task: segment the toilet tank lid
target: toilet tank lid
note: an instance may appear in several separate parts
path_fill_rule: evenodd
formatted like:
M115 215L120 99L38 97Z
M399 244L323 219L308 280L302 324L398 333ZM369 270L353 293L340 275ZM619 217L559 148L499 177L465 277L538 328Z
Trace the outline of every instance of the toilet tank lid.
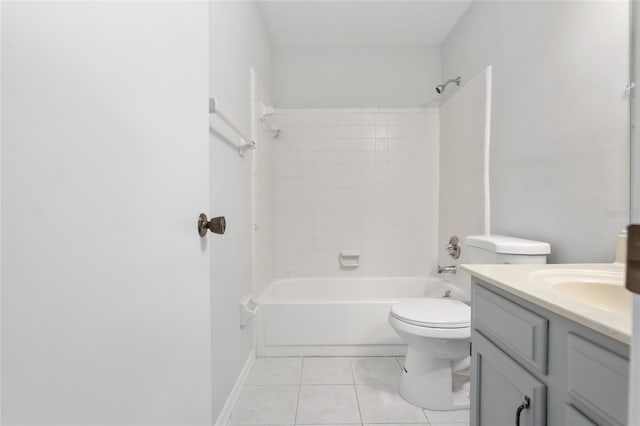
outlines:
M498 235L493 234L491 235L482 235L466 236L465 241L467 246L480 248L501 254L541 255L546 255L551 253L550 243Z

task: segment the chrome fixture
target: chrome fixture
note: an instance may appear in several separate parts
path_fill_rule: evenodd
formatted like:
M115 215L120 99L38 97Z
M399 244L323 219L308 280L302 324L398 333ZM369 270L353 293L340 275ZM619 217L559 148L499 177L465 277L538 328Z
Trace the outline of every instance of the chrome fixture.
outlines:
M460 253L461 249L460 242L457 236L452 236L450 239L446 249L448 253L453 259L457 259L460 257Z
M205 213L201 213L198 218L197 225L198 232L201 237L205 237L207 233L207 230L217 234L224 234L226 229L226 221L225 217L215 217L210 220L209 221Z
M441 297L444 298L450 298L451 296L451 290L446 290L445 294Z
M244 156L244 153L248 150L256 148L256 143L250 138L244 135L242 131L217 108L217 104L215 98L209 98L209 113L217 115L221 120L239 136L241 140L244 144L240 146L235 146L235 148L241 156Z
M455 274L457 270L457 269L456 265L444 266L438 265L437 270L438 274L446 273L450 273Z
M448 80L444 83L437 86L436 87L435 89L438 94L442 94L444 91L447 85L451 83L456 83L457 86L460 86L461 82L461 76L456 77L458 78Z

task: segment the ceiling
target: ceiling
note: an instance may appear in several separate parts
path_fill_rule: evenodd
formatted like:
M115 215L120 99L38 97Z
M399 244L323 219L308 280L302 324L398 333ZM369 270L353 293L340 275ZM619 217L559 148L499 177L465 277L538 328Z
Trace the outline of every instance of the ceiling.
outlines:
M294 1L264 1L259 2L272 44L277 47L348 47L402 45L440 45L469 6L472 0L422 0L406 1L402 0L334 1L300 0Z

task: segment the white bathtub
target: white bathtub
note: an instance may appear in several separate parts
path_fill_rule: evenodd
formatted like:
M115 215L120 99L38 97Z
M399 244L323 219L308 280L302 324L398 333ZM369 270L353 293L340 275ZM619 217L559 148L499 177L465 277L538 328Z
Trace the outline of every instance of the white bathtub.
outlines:
M270 284L258 301L259 307L257 318L257 340L258 356L311 356L404 355L407 347L387 322L387 318L391 305L402 299L429 297L440 297L449 289L455 297L461 292L439 278L421 277L402 277L390 278L366 277L361 278L301 278L277 280Z

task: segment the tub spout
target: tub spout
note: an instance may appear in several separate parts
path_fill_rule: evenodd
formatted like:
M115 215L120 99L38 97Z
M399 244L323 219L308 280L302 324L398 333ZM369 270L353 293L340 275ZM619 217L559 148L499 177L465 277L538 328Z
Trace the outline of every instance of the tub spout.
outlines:
M455 274L457 269L456 266L457 265L444 266L438 265L438 266L437 270L438 274L446 273L450 273Z

